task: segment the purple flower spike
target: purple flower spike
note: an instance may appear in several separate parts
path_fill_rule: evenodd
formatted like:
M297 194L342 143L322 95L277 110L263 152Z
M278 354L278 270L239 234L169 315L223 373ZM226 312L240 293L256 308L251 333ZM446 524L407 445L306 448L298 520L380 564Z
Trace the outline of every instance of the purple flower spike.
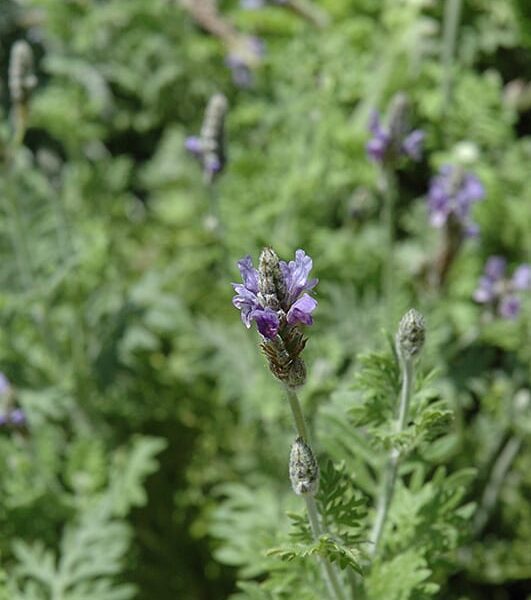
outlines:
M473 174L464 172L460 169L449 165L444 165L436 176L432 178L428 193L428 208L430 222L432 226L439 228L445 225L451 216L461 225L464 235L476 235L479 231L478 227L471 219L470 213L473 203L482 200L484 196L484 189L478 178Z
M308 294L317 284L318 280L309 276L314 262L302 249L297 249L294 261L280 261L272 249L268 248L263 251L260 261L260 273L254 266L250 256L241 259L238 264L243 283L232 283L236 295L232 298L233 305L241 311L241 320L248 329L255 320L259 334L271 341L280 333L301 324L310 326L313 322L312 314L318 302Z

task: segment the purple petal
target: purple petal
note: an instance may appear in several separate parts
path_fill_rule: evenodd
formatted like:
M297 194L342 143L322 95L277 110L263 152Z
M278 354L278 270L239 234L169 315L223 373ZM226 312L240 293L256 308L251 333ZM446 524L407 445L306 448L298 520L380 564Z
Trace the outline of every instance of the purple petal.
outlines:
M366 147L366 152L370 159L376 162L381 162L384 160L389 144L389 138L381 136L373 138L367 142Z
M470 201L478 201L483 199L485 195L485 191L483 186L480 180L474 175L470 173L467 173L464 178L462 186L463 193L466 194Z
M470 238L474 238L478 236L480 232L480 230L479 226L475 223L471 221L467 221L464 225L464 233L465 237Z
M317 281L313 279L308 285L308 277L313 265L312 259L302 249L298 249L295 254L295 261L291 261L287 264L284 260L279 263L286 287L288 299L288 306L290 306L298 299L302 292L309 290L316 285Z
M487 303L493 301L495 297L495 293L492 280L489 278L484 276L480 278L478 287L475 291L473 295L474 300L479 303Z
M485 276L489 278L494 282L498 281L504 276L506 268L507 262L505 258L500 256L491 256L487 261L485 267Z
M259 306L258 300L255 294L249 290L242 284L232 284L237 294L237 295L233 297L232 302L235 307L241 311L241 317L242 321L247 328L251 327L252 314Z
M498 309L500 316L510 319L514 319L518 316L520 309L521 304L519 299L515 296L507 296L502 299Z
M278 332L280 323L277 315L275 311L268 307L264 309L258 309L253 312L251 318L256 321L257 328L261 335L271 340L275 338Z
M201 139L197 136L188 136L185 141L185 149L195 156L198 157L202 155L203 149L203 143Z
M9 415L9 422L14 425L19 426L24 425L26 421L26 417L24 412L22 409L18 408L13 410L12 410Z
M8 420L6 415L4 414L0 414L0 427L1 427L7 424Z
M518 267L515 271L512 278L512 285L514 289L519 290L527 290L531 288L531 265L527 264L523 264Z
M414 130L403 140L402 145L402 149L411 159L416 161L420 160L422 156L423 144L425 136L424 132L420 130Z
M251 256L246 256L237 263L243 282L245 286L248 290L257 294L259 290L258 285L258 271L254 268Z
M306 293L293 304L288 312L286 317L288 324L293 325L300 323L307 325L311 325L313 321L311 314L317 306L317 301Z

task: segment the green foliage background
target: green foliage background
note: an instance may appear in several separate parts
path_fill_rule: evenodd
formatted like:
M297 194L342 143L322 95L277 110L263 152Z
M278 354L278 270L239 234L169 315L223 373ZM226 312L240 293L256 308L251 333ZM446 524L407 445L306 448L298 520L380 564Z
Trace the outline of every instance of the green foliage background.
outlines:
M2 80L7 81L9 49L17 38L28 39L35 51L39 84L33 95L25 143L8 159L11 131L7 85L2 86L0 201L0 364L29 420L27 431L0 430L0 600L321 598L314 552L361 566L385 450L393 441L388 425L399 379L387 338L403 312L413 304L427 316L428 332L406 444L410 453L395 497L383 556L364 574L367 599L531 599L531 454L530 449L531 301L528 293L517 321L489 319L471 297L488 256L505 255L513 266L531 260L531 100L530 16L526 1L464 1L456 55L452 105L443 107L441 53L442 2L426 0L321 0L318 5L330 19L322 30L273 2L258 11L245 10L236 2L219 2L220 13L242 32L264 38L267 50L248 90L236 87L226 66L223 42L204 31L180 3L170 0L3 0L0 9L0 59ZM242 327L231 300L230 282L238 280L236 261L268 244L286 259L300 246L314 258L319 306L307 349L308 381L301 395L325 469L321 503L349 547L310 548L299 499L289 489L286 464L292 433L288 408L257 347L257 334ZM406 90L412 102L414 124L427 131L425 159L399 168L395 260L396 293L391 307L384 301L380 277L387 261L376 168L364 155L370 109L384 110L394 92ZM464 152L486 188L486 199L473 209L482 235L464 244L442 289L432 290L425 276L441 240L428 223L425 196L429 180L441 164L458 161ZM228 97L228 167L211 191L204 186L198 164L183 151L185 136L198 133L209 96L220 90ZM518 441L518 450L485 528L474 531L474 514L497 456L511 438ZM208 216L214 201L219 205L220 231L208 229Z

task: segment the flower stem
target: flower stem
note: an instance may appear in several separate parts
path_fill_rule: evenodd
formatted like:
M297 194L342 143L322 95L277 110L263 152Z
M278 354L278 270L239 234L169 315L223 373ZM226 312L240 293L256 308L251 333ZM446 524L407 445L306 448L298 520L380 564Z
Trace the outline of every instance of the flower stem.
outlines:
M306 443L309 443L309 438L301 406L296 392L292 388L288 387L286 389L290 406L292 413L296 429L299 436L303 438Z
M453 71L453 63L460 18L462 0L446 0L444 9L443 26L443 36L441 54L441 62L443 70L442 88L441 92L442 96L442 111L443 117L447 112L452 99Z
M396 448L392 448L389 454L387 465L384 474L381 493L379 497L376 517L370 537L372 543L371 554L376 555L388 515L389 508L394 495L399 463L401 455L400 450ZM407 420L411 396L413 377L413 364L411 359L403 358L401 362L402 366L402 384L400 396L398 416L396 423L396 432L399 433L403 432L407 424Z
M329 591L330 597L336 600L346 600L338 574L335 568L330 562L323 558L320 561L322 568L326 586ZM308 433L297 392L292 388L286 385L286 390L296 429L299 436L309 445L309 440ZM314 541L318 541L320 537L324 532L320 522L317 506L314 497L306 494L305 498L308 517Z

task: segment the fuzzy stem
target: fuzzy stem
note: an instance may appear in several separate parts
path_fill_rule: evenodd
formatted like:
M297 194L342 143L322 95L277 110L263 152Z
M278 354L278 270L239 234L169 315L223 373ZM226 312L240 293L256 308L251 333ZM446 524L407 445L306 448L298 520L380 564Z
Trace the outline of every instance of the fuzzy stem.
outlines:
M441 62L443 70L442 89L442 111L443 117L447 112L452 99L453 71L453 62L456 44L460 18L462 0L446 0L444 9L443 26L443 37L441 53Z
M521 437L513 436L508 439L496 460L493 466L491 474L486 486L478 509L475 516L474 523L474 531L476 535L480 535L488 521L492 511L496 503L502 486L508 472L522 444Z
M389 455L388 460L383 479L382 490L378 500L377 512L373 528L370 537L372 543L371 554L376 555L388 515L389 508L393 498L394 494L400 458L400 450L396 448L392 448ZM407 424L407 420L411 396L413 377L413 364L411 359L403 357L401 361L402 371L402 384L399 405L398 417L396 423L396 432L399 433L403 432Z
M310 442L301 406L296 392L291 388L287 386L286 390L295 425L298 435L303 438L306 443Z
M309 445L309 439L308 432L297 393L293 388L286 386L286 390L296 429L299 436ZM322 567L325 583L329 591L331 598L338 600L345 600L345 596L343 592L339 577L336 570L332 564L325 559L321 559L320 563ZM320 537L324 532L320 522L316 503L314 496L306 495L305 498L308 517L314 540L318 541Z

